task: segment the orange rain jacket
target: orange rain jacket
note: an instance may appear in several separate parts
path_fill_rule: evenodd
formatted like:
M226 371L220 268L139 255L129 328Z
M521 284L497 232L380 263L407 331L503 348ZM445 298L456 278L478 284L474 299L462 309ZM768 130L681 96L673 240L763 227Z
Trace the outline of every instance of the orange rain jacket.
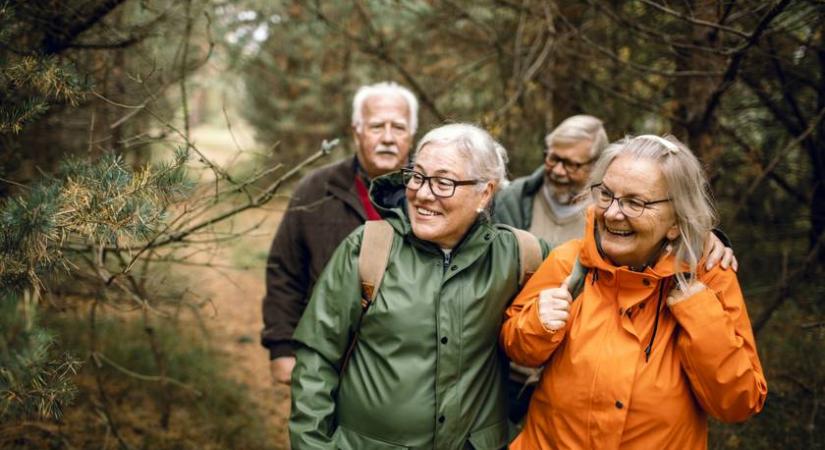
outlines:
M670 288L675 282L672 257L665 257L641 273L617 267L600 256L593 235L593 208L588 213L585 239L570 241L554 250L507 310L500 340L510 359L525 366L547 365L530 402L524 428L511 445L510 449L707 449L707 414L725 422L743 421L763 408L767 390L744 300L734 271L717 267L697 276L708 288L669 308L665 302ZM567 327L554 333L545 329L539 321L537 300L540 290L558 287L569 274L577 256L589 270L583 292L572 304ZM644 352L653 334L657 302L660 292L663 296L655 338L647 363Z

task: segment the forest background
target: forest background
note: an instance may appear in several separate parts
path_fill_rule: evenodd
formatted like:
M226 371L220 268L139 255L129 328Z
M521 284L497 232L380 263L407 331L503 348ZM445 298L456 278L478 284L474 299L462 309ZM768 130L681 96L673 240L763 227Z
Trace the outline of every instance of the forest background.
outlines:
M638 133L674 133L698 154L709 172L724 231L731 237L740 265L739 273L770 388L765 411L742 425L713 424L709 446L714 449L825 449L825 302L825 52L825 2L818 0L743 1L675 0L547 1L529 0L351 0L0 0L0 448L286 448L284 407L289 392L268 385L264 352L256 344L266 250L288 196L290 183L311 168L349 155L350 98L360 84L391 79L411 88L421 100L421 131L448 121L474 121L491 131L510 152L510 177L525 175L542 163L543 136L565 117L582 112L603 118L611 140ZM232 313L252 310L250 318Z

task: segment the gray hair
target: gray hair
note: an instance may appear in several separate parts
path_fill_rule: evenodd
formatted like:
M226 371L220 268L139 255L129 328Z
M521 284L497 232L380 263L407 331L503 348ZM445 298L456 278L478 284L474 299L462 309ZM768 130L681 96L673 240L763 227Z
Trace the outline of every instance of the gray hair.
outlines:
M710 193L708 182L700 162L690 149L673 136L642 135L635 137L628 137L608 147L597 162L591 174L591 184L601 183L610 164L619 156L628 155L638 159L648 159L657 163L663 174L668 190L668 197L672 203L680 236L672 242L672 250L675 256L676 279L683 290L687 284L687 278L678 268L684 263L688 264L691 276L695 276L698 263L703 254L705 240L718 220Z
M493 139L488 132L475 125L463 123L455 123L442 126L434 129L425 134L417 145L415 155L427 145L433 143L454 145L463 157L467 160L468 176L474 178L493 182L497 185L503 182L506 176L507 153L505 148ZM484 185L479 185L482 190Z
M352 110L352 124L356 129L360 129L363 124L363 105L368 98L375 96L385 96L394 95L401 96L406 102L409 108L409 124L410 134L414 135L417 129L418 123L418 101L414 94L408 89L394 82L381 82L370 85L363 85L357 91L353 99Z
M590 153L591 158L595 158L599 157L608 144L608 138L602 121L594 116L586 115L574 115L564 120L550 133L545 138L545 144L549 147L557 145L562 147L574 145L582 141L588 140L592 142Z

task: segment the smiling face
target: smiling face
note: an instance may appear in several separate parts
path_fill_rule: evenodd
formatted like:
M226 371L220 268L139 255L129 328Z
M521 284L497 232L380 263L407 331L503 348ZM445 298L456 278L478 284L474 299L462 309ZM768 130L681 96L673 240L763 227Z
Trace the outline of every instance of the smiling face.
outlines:
M357 148L357 155L359 163L370 178L376 177L399 169L406 164L412 140L409 120L410 116L410 109L405 99L400 95L372 95L365 100L362 107L362 123L353 126L353 135Z
M679 234L671 201L646 206L640 217L626 217L619 207L618 201L614 200L607 209L595 207L595 219L600 238L601 247L607 257L615 264L621 266L639 266L647 263L658 249L664 239L671 240L676 239ZM657 163L649 159L639 159L629 156L619 156L610 164L602 180L603 186L612 192L616 198L634 198L644 201L653 201L668 198L667 185L662 172Z
M478 216L477 209L485 207L492 197L493 183L487 182L483 190L479 190L478 185L456 186L454 196L447 198L435 197L427 182L416 191L405 189L410 219L414 235L420 239L432 242L445 249L456 247ZM426 145L418 151L414 166L415 170L427 176L440 176L458 181L471 179L466 168L469 163L454 145L434 142Z
M585 189L592 168L592 164L585 164L577 170L571 171L566 170L561 162L552 163L545 158L545 165L546 181L550 184L553 197L562 204L570 204L576 196ZM547 147L547 153L551 152L559 158L582 164L591 160L591 148L593 144L593 140L583 140L571 145L562 146L557 144Z

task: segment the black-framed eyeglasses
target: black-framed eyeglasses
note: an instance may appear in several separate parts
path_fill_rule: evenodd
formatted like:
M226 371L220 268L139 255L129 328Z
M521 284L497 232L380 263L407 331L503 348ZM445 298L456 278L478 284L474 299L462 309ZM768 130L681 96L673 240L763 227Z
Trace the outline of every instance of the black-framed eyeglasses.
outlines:
M616 197L615 194L601 183L591 185L591 194L595 205L600 208L607 210L613 204L614 200L618 202L619 207L621 211L625 216L633 218L640 217L643 213L646 207L650 205L671 201L671 198L651 201L645 201L631 197Z
M413 169L405 168L402 172L403 179L407 189L414 191L418 190L427 182L431 191L435 197L446 198L452 197L455 193L456 186L458 186L482 184L482 180L456 180L439 176L427 176Z
M594 160L594 158L584 162L579 162L573 161L569 159L560 157L551 150L545 150L545 160L551 167L555 167L560 162L564 168L568 172L576 172L580 170L584 167L591 164Z

